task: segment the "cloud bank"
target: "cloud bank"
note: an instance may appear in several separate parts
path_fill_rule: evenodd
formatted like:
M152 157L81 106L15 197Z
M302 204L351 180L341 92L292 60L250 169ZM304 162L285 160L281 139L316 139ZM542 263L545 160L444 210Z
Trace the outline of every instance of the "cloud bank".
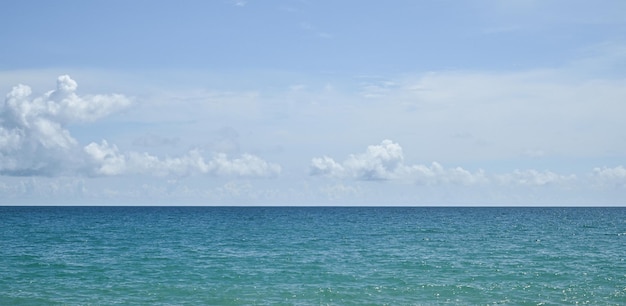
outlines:
M101 143L92 142L81 148L77 140L71 136L68 126L74 123L89 123L103 118L128 107L132 104L131 98L118 94L104 95L77 95L77 82L66 75L58 76L56 89L34 98L31 88L25 85L16 85L6 96L5 102L0 111L0 175L13 176L50 176L71 175L104 176L132 174L146 174L158 176L186 176L196 174L208 174L218 176L251 177L271 177L280 174L281 167L249 154L245 154L230 160L226 154L217 153L211 159L204 158L199 150L193 150L180 157L160 158L149 153L129 152L120 152L116 146L102 139Z
M408 165L404 163L404 156L402 146L390 140L384 140L378 145L369 145L364 153L350 155L344 162L338 162L327 156L312 159L309 172L310 175L344 179L351 179L367 181L374 180L396 180L411 181L418 185L443 185L447 184L460 185L479 185L494 184L504 186L538 186L563 185L577 181L577 176L572 174L565 175L547 171L539 171L534 169L516 170L510 173L489 175L482 169L475 172L471 172L461 167L446 168L436 161L429 165L419 164ZM626 171L622 166L615 168L594 169L596 180L618 182L626 179Z

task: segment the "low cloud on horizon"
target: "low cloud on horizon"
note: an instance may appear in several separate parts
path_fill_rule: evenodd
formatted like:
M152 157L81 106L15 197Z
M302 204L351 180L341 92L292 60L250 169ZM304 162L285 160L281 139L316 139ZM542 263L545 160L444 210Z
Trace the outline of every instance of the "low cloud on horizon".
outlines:
M0 152L2 159L0 174L11 176L43 176L82 175L89 176L135 174L182 177L197 174L208 174L217 176L252 177L274 177L280 174L281 166L264 160L255 155L244 153L240 157L230 158L225 153L215 152L208 159L200 149L194 149L181 156L160 158L147 152L120 152L117 146L104 139L81 146L68 130L68 125L75 123L88 124L130 107L133 100L121 94L81 95L77 94L78 84L66 74L57 78L57 88L38 96L33 96L31 87L20 84L15 86L7 95L0 113ZM379 145L369 145L363 153L352 154L341 163L327 156L312 158L309 175L343 179L350 178L360 180L411 180L419 184L459 184L466 185L486 183L540 185L578 180L575 174L558 174L547 170L541 171L533 169L516 170L512 173L488 176L483 169L471 172L461 167L446 168L434 160L430 165L418 164L406 164L403 148L397 143L385 138ZM612 167L595 167L590 175L606 181L624 179L626 171L622 165ZM169 139L152 137L141 140L149 146L157 140L174 145L178 138Z
M159 197L167 202L168 197L210 198L221 203L237 199L246 203L288 203L296 199L309 203L354 199L363 199L367 191L364 184L375 184L376 188L401 188L407 192L413 188L428 188L432 191L449 188L462 190L473 188L501 196L503 190L531 190L533 194L542 190L559 190L566 193L578 190L606 191L622 193L626 190L626 168L622 165L593 167L585 173L560 173L547 169L519 169L509 172L494 172L489 169L470 170L461 166L446 167L437 160L424 164L410 162L399 142L389 139L367 146L363 152L350 154L340 161L328 156L312 157L307 171L298 172L296 163L270 162L254 154L244 153L232 155L240 150L240 133L229 126L208 133L217 140L206 140L208 151L199 148L192 148L178 155L122 150L115 144L105 139L88 141L82 145L70 132L77 123L83 128L132 108L136 101L122 94L81 95L78 91L78 83L67 75L57 77L57 88L36 96L28 85L17 85L8 93L0 112L0 178L14 178L0 183L0 189L9 200L39 189L42 197L47 191L62 197L123 197L138 200L142 191L147 198ZM169 138L148 132L132 140L132 146L150 149L181 146L181 137L169 131ZM108 189L106 194L94 193L92 181L108 177L116 177L140 184L141 190L129 191ZM207 177L215 181L207 181L212 191L192 188L194 178ZM269 183L247 180L269 178ZM451 203L469 203L458 197ZM540 158L544 155L534 154L532 158ZM42 179L25 181L29 177ZM294 149L286 145L287 152ZM318 185L313 190L309 184Z
M503 185L522 185L529 186L562 185L573 184L585 179L573 174L560 174L547 170L528 169L524 170L517 169L510 173L498 174L490 174L481 168L473 173L461 167L446 168L434 160L430 165L416 164L405 165L403 150L399 144L387 139L376 145L369 145L364 153L352 154L342 162L338 162L327 156L312 159L309 172L310 176L320 176L338 179L371 180L389 180L410 181L419 185L457 184L464 185L484 185L488 184ZM626 169L622 165L611 168L595 168L586 175L596 186L626 186Z

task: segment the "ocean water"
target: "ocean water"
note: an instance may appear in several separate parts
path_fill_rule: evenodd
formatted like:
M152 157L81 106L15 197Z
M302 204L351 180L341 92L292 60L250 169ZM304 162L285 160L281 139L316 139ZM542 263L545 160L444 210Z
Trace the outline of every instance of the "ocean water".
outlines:
M490 304L555 305L561 304L626 305L626 208L505 208L261 207L0 207L0 305L99 305L122 304L181 305L368 305Z

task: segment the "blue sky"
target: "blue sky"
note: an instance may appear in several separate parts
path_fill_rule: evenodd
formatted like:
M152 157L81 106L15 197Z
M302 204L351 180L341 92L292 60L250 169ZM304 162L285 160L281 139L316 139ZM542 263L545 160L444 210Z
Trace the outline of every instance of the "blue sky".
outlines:
M382 4L372 1L224 1L14 1L3 4L4 17L0 22L0 88L6 95L0 110L0 204L328 205L626 205L626 182L626 4L622 1L393 1Z

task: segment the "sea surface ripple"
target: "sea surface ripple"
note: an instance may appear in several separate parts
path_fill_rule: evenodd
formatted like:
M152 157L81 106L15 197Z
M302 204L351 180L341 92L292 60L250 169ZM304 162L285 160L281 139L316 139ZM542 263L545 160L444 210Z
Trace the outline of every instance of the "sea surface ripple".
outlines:
M575 304L626 305L626 208L560 208L312 207L16 207L0 207L0 305L99 305L122 304L185 305L380 305L481 304L570 305Z

